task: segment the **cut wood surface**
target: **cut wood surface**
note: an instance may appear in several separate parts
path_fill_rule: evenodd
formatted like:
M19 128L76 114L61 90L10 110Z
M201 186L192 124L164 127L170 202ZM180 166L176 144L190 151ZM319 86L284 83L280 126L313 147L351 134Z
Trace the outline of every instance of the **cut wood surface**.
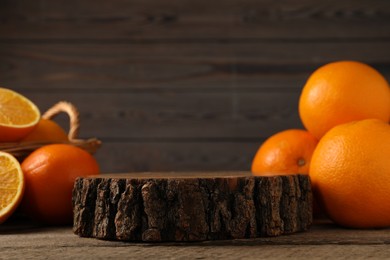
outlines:
M197 241L252 238L266 236L275 236L308 230L312 222L312 197L309 178L305 175L256 177L247 172L173 172L163 173L108 174L101 176L80 178L76 181L73 192L73 199L74 219L73 230L78 236L112 240L156 242L169 241Z

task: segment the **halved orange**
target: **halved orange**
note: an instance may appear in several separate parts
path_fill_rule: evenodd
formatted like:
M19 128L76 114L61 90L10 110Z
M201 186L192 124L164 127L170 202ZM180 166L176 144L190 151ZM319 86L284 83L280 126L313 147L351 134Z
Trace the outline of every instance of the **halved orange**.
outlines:
M7 220L12 214L16 209L21 201L24 191L24 176L20 165L16 158L9 154L4 152L0 152L0 224Z
M0 142L13 142L18 141L29 134L34 128L40 120L40 112L36 105L31 101L22 95L12 90L4 88L0 88Z

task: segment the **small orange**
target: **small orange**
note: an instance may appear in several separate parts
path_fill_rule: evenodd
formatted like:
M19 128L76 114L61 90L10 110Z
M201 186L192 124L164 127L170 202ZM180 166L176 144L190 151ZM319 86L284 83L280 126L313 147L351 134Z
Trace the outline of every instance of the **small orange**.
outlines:
M24 196L21 207L25 214L33 219L47 224L58 225L68 224L72 223L72 191L75 179L80 176L94 175L99 174L99 167L97 162L92 155L80 148L67 144L50 144L42 147L34 151L22 162L22 169L25 177L26 187Z
M24 178L22 170L18 161L10 154L4 152L0 152L0 224L7 220L17 208L22 199L23 194L24 190Z
M290 129L278 133L268 138L259 148L253 160L251 170L254 175L293 174L308 174L308 171L312 154L318 142L310 133L304 130L296 129Z
M390 89L387 81L380 73L373 68L363 63L352 61L339 61L325 65L314 71L307 81L302 91L299 102L299 113L302 121L306 129L319 139L329 130L334 126L352 121L372 118L376 118L388 122L390 121Z
M30 133L38 123L40 116L40 112L36 105L28 99L20 94L12 90L4 88L0 88L0 142L13 142L18 141Z
M390 125L380 120L374 119L368 119L339 125L333 128L321 139L313 154L310 169L310 177L312 182L314 194L330 218L336 223L343 226L357 228L373 228L390 226Z
M21 140L25 142L28 141L47 141L56 142L67 141L68 139L67 133L55 122L49 119L45 119L41 118L37 125L31 133L29 133L26 137Z

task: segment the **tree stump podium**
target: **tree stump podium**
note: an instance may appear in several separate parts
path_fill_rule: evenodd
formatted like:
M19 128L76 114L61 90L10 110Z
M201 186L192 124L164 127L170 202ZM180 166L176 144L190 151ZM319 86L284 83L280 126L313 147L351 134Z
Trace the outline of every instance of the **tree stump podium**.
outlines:
M170 241L196 241L253 238L267 236L275 236L308 230L312 222L312 196L309 178L304 175L298 175L259 177L253 176L248 172L181 172L161 173L110 174L76 179L73 195L74 224L73 229L74 233L82 237L91 237L108 240L137 241L151 242Z

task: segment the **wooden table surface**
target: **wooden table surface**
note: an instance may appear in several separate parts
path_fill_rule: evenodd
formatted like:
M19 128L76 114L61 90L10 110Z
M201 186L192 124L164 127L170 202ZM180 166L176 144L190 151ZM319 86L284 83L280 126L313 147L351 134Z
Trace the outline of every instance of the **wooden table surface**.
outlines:
M17 221L0 225L0 259L19 259L24 258L35 259L105 259L109 258L122 259L126 258L139 259L207 259L223 258L225 259L294 258L348 258L365 259L370 257L379 258L390 258L390 229L370 230L356 230L340 228L327 221L317 221L308 232L294 234L286 236L245 240L217 241L210 241L198 243L161 243L157 244L139 243L129 243L97 240L89 238L81 238L73 234L71 227L42 227Z

